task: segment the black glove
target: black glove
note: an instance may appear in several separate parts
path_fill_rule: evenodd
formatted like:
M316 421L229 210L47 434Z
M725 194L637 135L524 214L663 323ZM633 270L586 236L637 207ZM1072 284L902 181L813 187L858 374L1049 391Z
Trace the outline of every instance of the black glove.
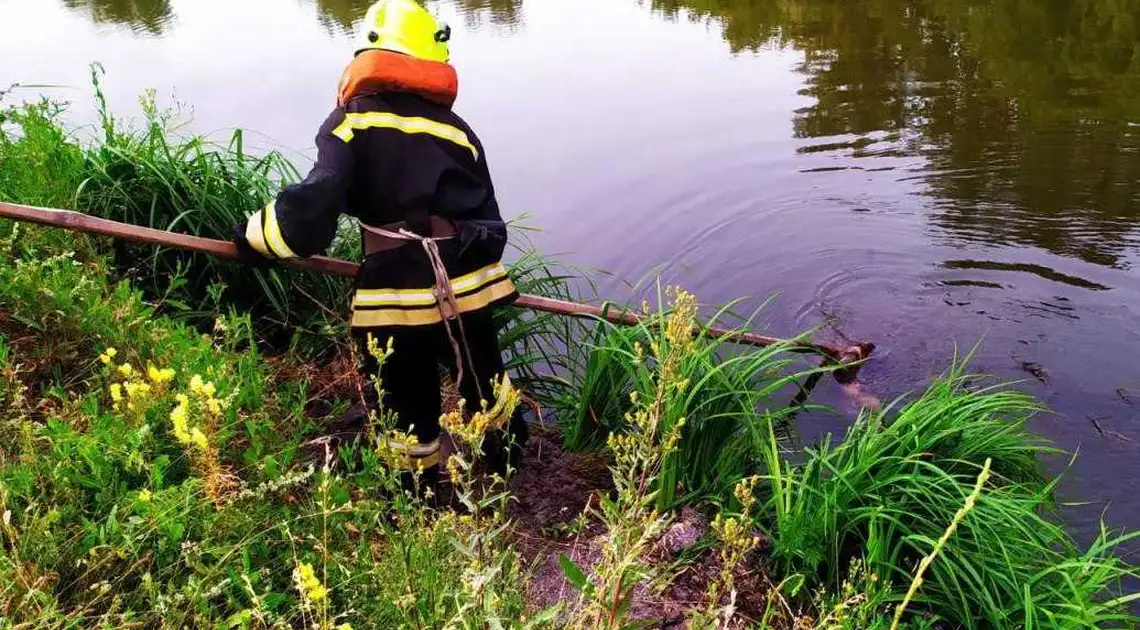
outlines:
M502 221L484 220L471 220L469 221L456 221L461 256L472 245L478 243L500 247L505 246L508 236L506 224Z
M275 260L265 256L253 248L245 236L246 224L235 225L233 242L237 249L239 259L242 263L255 268L264 269L272 268L276 262Z

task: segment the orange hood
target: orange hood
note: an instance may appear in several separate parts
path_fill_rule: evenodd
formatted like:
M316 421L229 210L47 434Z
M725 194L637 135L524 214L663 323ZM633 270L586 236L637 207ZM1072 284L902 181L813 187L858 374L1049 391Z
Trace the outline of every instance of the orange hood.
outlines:
M422 60L403 54L381 50L368 50L357 55L344 71L338 92L338 105L343 106L351 99L364 94L388 91L409 92L418 94L428 100L449 107L455 102L458 89L458 78L454 67L446 63Z

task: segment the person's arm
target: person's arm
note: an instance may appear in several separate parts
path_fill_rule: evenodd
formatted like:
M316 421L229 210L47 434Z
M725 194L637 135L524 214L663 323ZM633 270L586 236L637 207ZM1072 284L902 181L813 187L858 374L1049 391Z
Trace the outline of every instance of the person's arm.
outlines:
M245 258L261 259L261 262L320 254L330 245L336 233L338 218L344 209L355 166L352 147L332 132L345 120L345 111L339 107L326 120L316 138L317 159L312 169L302 182L284 187L273 202L249 217L246 224L237 227L235 242Z

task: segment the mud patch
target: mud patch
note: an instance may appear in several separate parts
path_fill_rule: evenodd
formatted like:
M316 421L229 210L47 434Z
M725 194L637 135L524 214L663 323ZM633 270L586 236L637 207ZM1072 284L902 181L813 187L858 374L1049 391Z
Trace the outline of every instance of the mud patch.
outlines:
M706 545L707 521L700 513L685 507L643 560L660 578L656 587L641 585L634 589L629 620L648 628L685 628L693 611L706 608L709 584L719 577L722 565L719 554L712 545ZM547 539L543 541L526 540L532 552L539 551L531 559L533 571L526 583L526 602L535 612L561 603L563 619L574 613L581 604L578 593L565 577L558 557L563 553L591 576L602 556L602 547L605 542L604 532L594 524L588 531L567 541ZM762 618L773 586L762 572L742 567L733 573L737 592L732 629L748 627ZM751 567L758 566L758 554L745 564Z
M612 490L612 480L604 459L600 454L567 452L563 450L561 433L552 428L532 425L530 438L525 449L522 465L511 481L511 492L515 500L512 505L511 514L521 531L529 535L544 537L552 531L563 528L576 520L596 493Z

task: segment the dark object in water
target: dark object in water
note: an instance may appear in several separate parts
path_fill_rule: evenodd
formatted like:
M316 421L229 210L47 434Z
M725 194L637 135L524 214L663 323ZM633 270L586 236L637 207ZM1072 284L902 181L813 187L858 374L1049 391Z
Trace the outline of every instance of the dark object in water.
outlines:
M1136 401L1132 395L1126 389L1122 388L1118 388L1116 391L1117 395L1126 403L1130 405L1135 405Z
M1111 418L1111 416L1104 416L1090 415L1088 418L1094 429L1103 437L1116 439L1118 441L1133 442L1133 439L1116 431L1110 430L1105 430L1100 424L1100 420L1107 420Z
M1044 384L1048 384L1049 372L1045 367L1038 363L1032 362L1023 362L1021 364L1022 369L1036 378Z

